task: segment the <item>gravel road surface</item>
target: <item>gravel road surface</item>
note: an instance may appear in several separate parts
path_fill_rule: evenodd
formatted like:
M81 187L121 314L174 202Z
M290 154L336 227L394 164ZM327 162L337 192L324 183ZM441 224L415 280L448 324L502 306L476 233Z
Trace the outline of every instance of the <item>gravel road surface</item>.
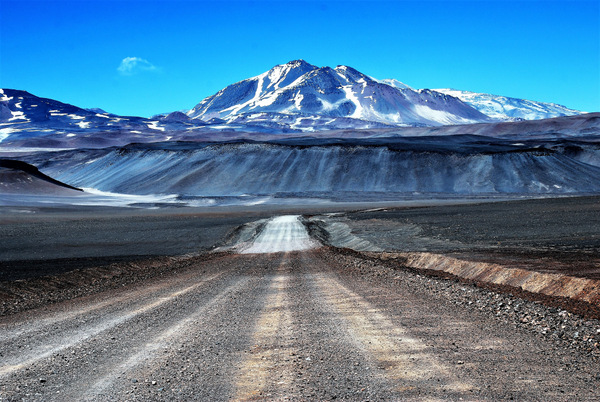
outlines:
M364 270L365 262L358 257L325 248L300 251L257 254L217 254L207 259L190 259L167 275L0 319L0 400L257 400L437 400L598 400L599 362L592 356L557 344L518 327L508 326L491 316L453 303L430 287L415 286L415 274L399 270L391 275L371 265L367 276Z

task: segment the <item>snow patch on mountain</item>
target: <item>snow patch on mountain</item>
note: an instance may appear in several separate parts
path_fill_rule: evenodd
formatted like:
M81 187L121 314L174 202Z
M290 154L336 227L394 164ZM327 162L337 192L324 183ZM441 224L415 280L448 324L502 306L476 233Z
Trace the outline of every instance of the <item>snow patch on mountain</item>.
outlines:
M399 89L413 89L413 88L404 83L399 81L395 79L384 79L380 80L376 80L379 82L393 87Z
M86 110L94 113L101 114L110 114L104 110L100 108L86 108Z
M581 114L582 112L553 103L540 102L496 95L451 89L434 89L439 92L458 98L486 115L496 119L505 120L534 120Z

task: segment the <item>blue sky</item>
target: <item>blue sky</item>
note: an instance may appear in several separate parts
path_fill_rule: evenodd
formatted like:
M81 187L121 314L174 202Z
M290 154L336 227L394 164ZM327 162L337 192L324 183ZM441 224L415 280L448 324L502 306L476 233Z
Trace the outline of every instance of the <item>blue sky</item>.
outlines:
M100 107L115 114L147 116L158 113L191 108L205 97L232 83L261 73L276 65L300 58L319 66L349 65L374 78L395 78L416 88L449 87L557 103L583 111L600 111L600 6L598 1L393 1L198 1L88 0L59 1L0 0L0 87L21 89L82 107Z

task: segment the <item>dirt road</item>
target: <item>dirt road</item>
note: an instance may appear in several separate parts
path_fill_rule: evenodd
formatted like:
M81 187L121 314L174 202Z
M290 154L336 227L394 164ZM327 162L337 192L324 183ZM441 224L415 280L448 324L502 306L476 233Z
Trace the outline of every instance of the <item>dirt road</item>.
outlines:
M354 257L324 249L258 254L216 254L212 259L201 261L169 276L3 318L0 322L0 400L243 400L266 399L319 400L342 399L362 400L501 399L532 400L593 400L600 396L597 386L598 363L514 328L505 328L495 319L452 305L430 291L402 285L402 277L415 274L398 271L394 282L385 277L365 276L354 270Z
M298 216L282 216L246 228L253 236L240 235L240 240L227 252L169 260L169 270L158 276L148 276L91 294L0 318L0 400L211 400L448 400L593 400L598 398L598 359L580 349L565 347L473 309L451 303L449 299L408 270L386 268L350 252L323 247L308 235Z

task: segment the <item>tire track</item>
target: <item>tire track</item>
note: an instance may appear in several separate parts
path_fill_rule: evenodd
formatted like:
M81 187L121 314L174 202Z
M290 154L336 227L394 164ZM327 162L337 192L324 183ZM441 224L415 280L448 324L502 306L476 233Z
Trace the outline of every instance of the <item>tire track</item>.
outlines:
M423 394L432 394L441 390L452 399L471 395L472 386L456 378L444 364L428 351L428 347L418 339L413 337L403 328L392 323L382 312L359 295L348 289L331 275L319 273L312 277L316 284L321 298L338 314L342 317L347 324L347 329L369 354L383 374L396 385L395 389L404 397L413 397Z
M3 342L7 342L35 332L47 332L52 330L52 326L59 326L62 322L77 320L82 317L99 311L103 316L112 312L111 308L118 310L120 306L132 302L142 304L147 300L156 299L160 297L166 297L173 292L171 288L183 285L187 287L190 282L197 280L198 273L193 272L173 278L164 279L143 288L135 288L128 292L129 288L123 289L116 295L110 295L110 291L95 295L80 301L84 306L72 308L68 307L67 311L54 309L55 311L38 315L35 321L26 321L14 322L19 317L9 317L10 323L0 323L0 349ZM19 313L20 317L29 313ZM64 303L59 306L64 308Z
M364 300L387 318L391 324L402 329L426 346L427 353L443 364L448 372L471 387L461 398L471 400L491 399L522 400L594 400L598 398L598 390L590 386L597 377L598 362L582 354L558 347L535 335L501 323L491 316L449 302L444 295L437 292L437 286L448 287L444 280L431 288L428 280L402 270L393 270L345 254L314 251L305 257L321 270L332 276L352 293ZM431 390L430 396L448 398L451 393L424 383L425 391Z
M252 346L239 368L235 386L236 390L234 400L248 400L274 396L265 392L275 384L278 391L278 397L285 397L293 380L291 369L289 362L289 356L293 353L289 343L291 336L292 321L289 306L288 291L290 276L279 272L273 276L263 309L255 324L252 339ZM287 262L285 255L277 271L280 271Z
M116 326L131 320L136 317L146 313L189 293L204 285L221 277L224 273L217 273L205 279L181 289L172 292L164 296L161 296L150 302L136 307L136 308L125 313L119 313L116 317L103 320L96 324L89 326L79 326L74 334L70 335L62 332L50 335L45 333L45 339L43 344L24 352L20 351L16 354L10 355L3 354L2 359L2 366L0 366L0 378L6 375L22 369L48 357L56 353L69 348Z
M233 255L229 258L238 265L228 282L209 298L201 297L202 302L191 299L172 307L176 310L189 307L189 311L167 327L162 327L152 337L147 336L142 343L133 344L133 349L120 353L95 376L95 389L87 394L91 400L128 400L134 397L145 400L230 400L235 393L235 380L242 360L252 344L252 324L258 318L271 284L269 272L273 271L273 262L268 255L241 257ZM80 389L85 390L85 381L80 381Z
M313 275L330 270L313 257L315 253L297 253L292 263L293 276L290 291L293 298L292 309L294 328L294 369L297 377L294 392L295 400L330 400L339 399L362 400L374 400L389 399L394 385L384 377L378 374L376 366L365 351L363 346L353 338L348 331L346 322L322 297L318 291Z
M122 375L138 366L143 364L150 360L156 360L158 354L161 349L168 349L170 344L174 342L176 338L185 336L196 327L201 325L206 320L210 318L210 310L214 310L219 307L223 308L224 301L231 297L233 293L238 292L243 287L248 285L249 278L237 278L236 282L230 285L207 303L201 306L185 318L180 320L142 346L142 348L131 355L122 363L113 368L86 390L82 395L85 400L93 400L100 396L108 396L105 391L109 387L113 385L114 381ZM72 395L76 397L79 395Z

